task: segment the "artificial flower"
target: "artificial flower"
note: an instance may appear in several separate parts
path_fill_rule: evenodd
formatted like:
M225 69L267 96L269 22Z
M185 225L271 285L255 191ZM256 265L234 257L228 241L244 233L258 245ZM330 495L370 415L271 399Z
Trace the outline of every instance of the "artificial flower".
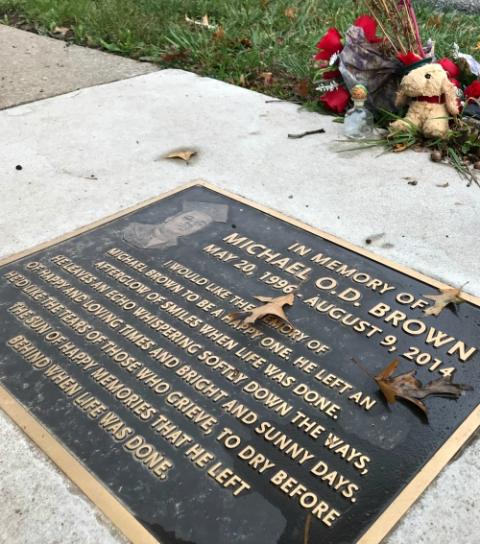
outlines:
M397 58L406 66L412 65L413 64L422 60L422 58L418 55L410 51L409 50L406 54L400 53L397 54Z
M447 58L443 58L438 61L438 62L448 74L450 78L451 78L455 79L459 77L460 73L460 68L451 60Z
M347 89L343 86L339 86L339 87L333 90L327 92L323 95L319 99L328 109L336 113L341 114L345 112L347 108L350 99L350 95Z
M340 71L335 69L335 70L328 71L323 73L321 77L325 80L330 80L335 79L340 77L341 75Z
M353 24L354 26L359 27L363 29L366 40L370 43L378 43L382 41L382 38L376 36L377 26L377 22L371 17L367 15L362 15L357 18Z
M467 100L467 101L480 99L480 80L475 80L475 81L465 88L464 93Z
M341 40L341 36L339 32L336 28L329 28L325 35L321 39L316 46L320 51L315 55L315 60L324 60L329 61L332 56L342 50L343 46Z

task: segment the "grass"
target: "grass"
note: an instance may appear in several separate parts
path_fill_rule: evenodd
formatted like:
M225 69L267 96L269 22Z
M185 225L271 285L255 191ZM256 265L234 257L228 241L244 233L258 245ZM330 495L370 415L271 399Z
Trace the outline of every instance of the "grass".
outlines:
M263 92L284 99L290 99L313 104L317 94L312 83L315 73L312 57L317 41L328 27L333 26L345 30L362 10L354 0L46 0L0 0L0 17L4 23L33 30L41 34L58 35L77 44L100 48L136 59L152 61L164 67L179 67ZM441 56L450 54L453 42L457 42L463 52L474 54L479 39L480 16L449 12L444 14L420 5L417 13L424 39L431 37L437 43L436 50ZM186 22L185 16L198 20L206 14L209 18L209 22L222 28L219 32Z

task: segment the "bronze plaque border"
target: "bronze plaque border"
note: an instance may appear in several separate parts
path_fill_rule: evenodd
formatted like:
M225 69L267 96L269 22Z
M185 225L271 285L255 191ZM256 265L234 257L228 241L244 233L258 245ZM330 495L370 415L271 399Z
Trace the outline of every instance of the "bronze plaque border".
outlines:
M125 505L44 427L42 423L26 410L4 387L0 385L0 407L37 445L83 492L113 523L133 544L158 544L158 540L149 533L135 518ZM444 287L448 285L414 270L379 256L371 252L267 207L218 187L203 180L195 180L102 219L24 251L19 252L0 260L1 266L93 229L160 200L194 186L202 186L312 233L354 252L436 288ZM465 420L388 507L359 539L356 544L379 544L439 473L466 443L480 426L480 404ZM464 300L480 307L480 297L464 294Z

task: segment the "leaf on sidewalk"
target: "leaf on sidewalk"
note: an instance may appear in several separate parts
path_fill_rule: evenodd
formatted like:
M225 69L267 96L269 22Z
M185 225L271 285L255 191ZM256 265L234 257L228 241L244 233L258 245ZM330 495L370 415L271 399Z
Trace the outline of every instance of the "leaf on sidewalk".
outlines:
M431 316L437 316L450 304L458 304L464 302L464 300L461 296L463 286L459 288L440 288L440 294L432 295L424 295L424 298L434 301L434 305L427 308L424 311L425 314Z
M255 296L256 299L263 303L262 305L254 308L247 312L236 312L229 314L234 318L238 318L247 313L248 315L243 318L243 323L248 324L253 324L258 320L268 315L272 315L278 317L294 328L293 327L285 313L284 306L293 306L295 299L294 293L289 294L276 297Z
M188 164L192 157L196 155L198 151L190 150L178 150L180 151L176 151L172 152L165 156L166 159L179 159L184 161Z

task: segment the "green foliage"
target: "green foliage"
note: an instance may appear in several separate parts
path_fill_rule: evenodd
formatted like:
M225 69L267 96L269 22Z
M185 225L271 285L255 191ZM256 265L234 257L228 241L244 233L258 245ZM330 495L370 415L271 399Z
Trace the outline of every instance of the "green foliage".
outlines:
M78 44L105 49L111 52L139 59L154 61L165 67L182 67L196 72L253 88L281 98L296 98L306 103L307 107L314 108L316 93L312 84L306 92L298 93L295 88L300 81L313 82L316 71L312 61L316 43L328 27L335 26L344 31L358 14L355 0L243 0L234 2L230 0L0 0L0 17L5 23L33 28L39 33L51 35L56 27L67 27L71 29L66 38ZM455 40L466 53L473 53L476 46L480 17L453 12L442 15L420 5L418 14L424 37L431 37L436 43L437 53L448 56ZM210 23L221 26L224 31L223 37L216 39L213 31L185 21L185 15L198 20L207 13ZM262 72L272 72L273 82L266 82ZM287 8L293 8L295 16L290 17L285 14Z

